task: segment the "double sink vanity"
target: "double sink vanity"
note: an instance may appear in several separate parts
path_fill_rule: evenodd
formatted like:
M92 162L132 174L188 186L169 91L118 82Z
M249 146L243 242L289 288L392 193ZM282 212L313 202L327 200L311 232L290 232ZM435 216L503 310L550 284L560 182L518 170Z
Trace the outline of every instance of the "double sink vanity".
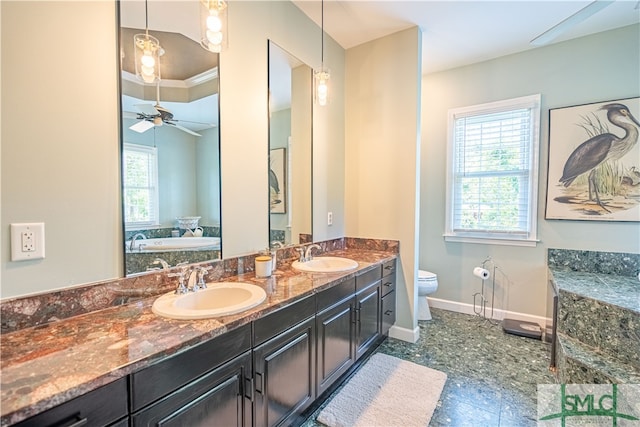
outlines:
M270 426L295 424L306 409L338 383L357 361L382 340L395 320L395 273L397 252L345 248L331 251L304 263L283 258L270 278L259 278L250 272L207 283L208 288L180 295L166 294L4 334L2 344L2 425L115 425L120 426L179 425ZM175 301L182 301L180 309L190 311L193 318L175 319ZM165 299L165 314L157 305ZM202 314L211 310L221 310L212 314Z

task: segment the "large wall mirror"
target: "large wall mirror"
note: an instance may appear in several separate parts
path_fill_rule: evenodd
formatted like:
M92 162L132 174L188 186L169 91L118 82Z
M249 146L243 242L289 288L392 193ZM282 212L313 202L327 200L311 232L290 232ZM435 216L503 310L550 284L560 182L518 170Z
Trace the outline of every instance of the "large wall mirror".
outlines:
M119 1L121 74L123 206L126 276L163 266L158 257L171 266L181 262L199 262L221 258L220 195L219 106L218 55L201 48L199 41L199 1L154 1ZM140 61L137 71L134 38L137 34L146 34L146 30L160 45L158 57L147 63L147 67L160 63L160 80L144 76L144 60Z
M269 241L272 247L312 242L312 69L270 40L268 47L269 57L269 177L270 227Z

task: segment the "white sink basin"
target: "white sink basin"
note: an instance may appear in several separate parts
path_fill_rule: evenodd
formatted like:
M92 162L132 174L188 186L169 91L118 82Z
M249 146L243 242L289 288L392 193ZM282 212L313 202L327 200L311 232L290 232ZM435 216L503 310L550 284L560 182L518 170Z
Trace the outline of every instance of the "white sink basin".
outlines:
M184 320L195 319L201 319L235 314L259 305L266 299L266 292L261 288L255 285L239 282L221 282L209 285L206 289L179 295L172 293L165 294L155 300L151 310L156 314L165 317Z
M297 270L306 272L323 273L343 272L353 270L358 267L358 263L355 261L347 258L337 257L316 257L309 261L303 262L295 261L292 263L292 267Z

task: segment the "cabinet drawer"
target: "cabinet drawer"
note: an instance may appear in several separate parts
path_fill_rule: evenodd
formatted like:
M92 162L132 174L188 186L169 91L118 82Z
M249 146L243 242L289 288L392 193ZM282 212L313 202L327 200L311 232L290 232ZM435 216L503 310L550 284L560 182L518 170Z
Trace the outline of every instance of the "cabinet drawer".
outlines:
M396 278L395 274L390 276L386 276L382 278L381 283L381 294L383 297L389 293L390 292L395 291L396 287Z
M383 263L382 268L382 277L394 274L396 271L396 259L394 259Z
M131 411L136 411L192 381L207 372L251 348L251 342L250 323L204 343L198 345L135 373L131 374Z
M315 294L294 303L268 315L253 322L254 327L253 336L253 345L256 346L277 335L287 330L292 326L309 317L314 315L316 311L316 301Z
M114 423L120 419L127 416L127 378L122 378L118 380L37 415L15 425L23 427L66 426L78 425L97 426L105 426Z
M355 292L355 279L352 278L330 288L322 291L317 296L317 311L319 312L349 297L352 297Z
M357 276L356 277L356 291L360 291L379 280L382 276L382 266L377 264L374 268Z

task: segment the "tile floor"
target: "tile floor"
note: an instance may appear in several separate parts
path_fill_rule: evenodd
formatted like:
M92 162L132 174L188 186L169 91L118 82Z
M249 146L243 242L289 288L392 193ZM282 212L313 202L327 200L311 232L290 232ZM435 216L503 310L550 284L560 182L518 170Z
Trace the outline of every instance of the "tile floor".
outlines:
M556 383L549 369L549 345L543 342L504 333L500 325L492 325L477 317L432 308L433 321L419 321L421 333L417 343L412 344L390 338L384 341L376 351L391 355L445 372L448 378L429 426L442 426L515 427L536 425L536 396L538 383ZM315 420L322 406L302 425L306 427L323 426Z

